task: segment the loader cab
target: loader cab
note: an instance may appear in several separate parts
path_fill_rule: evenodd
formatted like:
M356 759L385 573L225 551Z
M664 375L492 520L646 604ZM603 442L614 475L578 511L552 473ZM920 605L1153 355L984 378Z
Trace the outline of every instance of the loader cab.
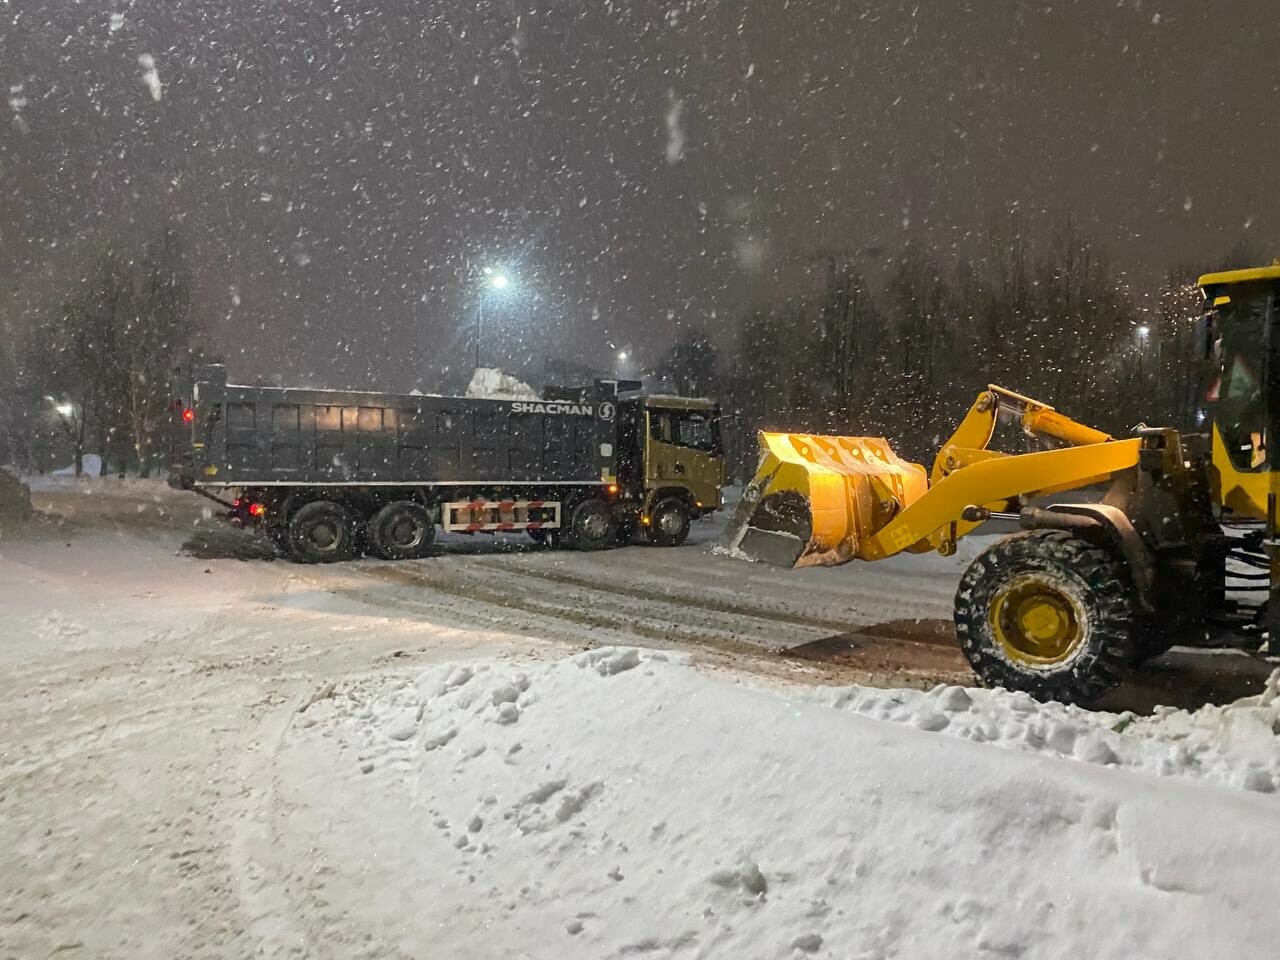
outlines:
M1205 275L1198 281L1205 298L1205 341L1211 369L1206 397L1212 416L1212 451L1218 502L1234 512L1257 518L1265 518L1270 473L1280 465L1280 457L1270 457L1269 442L1280 422L1280 315L1277 311L1280 288L1280 263L1273 266Z

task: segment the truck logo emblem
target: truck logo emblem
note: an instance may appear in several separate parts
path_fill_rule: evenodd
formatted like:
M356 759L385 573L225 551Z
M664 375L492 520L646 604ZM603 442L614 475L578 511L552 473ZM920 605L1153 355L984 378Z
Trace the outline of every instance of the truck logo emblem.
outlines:
M514 413L562 415L585 416L592 416L594 412L593 405L559 401L513 401L510 409Z
M601 403L598 408L599 418L604 421L610 421L614 420L616 413L615 404L606 401Z

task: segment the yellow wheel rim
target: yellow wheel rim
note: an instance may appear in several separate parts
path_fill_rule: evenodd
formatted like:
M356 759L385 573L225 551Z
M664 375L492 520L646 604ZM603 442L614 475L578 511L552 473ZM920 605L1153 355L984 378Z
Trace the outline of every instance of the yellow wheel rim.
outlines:
M1083 614L1075 600L1047 580L1033 575L1017 578L996 593L991 604L990 619L996 641L1008 659L1015 663L1034 666L1055 665L1067 660L1077 649L1083 637Z

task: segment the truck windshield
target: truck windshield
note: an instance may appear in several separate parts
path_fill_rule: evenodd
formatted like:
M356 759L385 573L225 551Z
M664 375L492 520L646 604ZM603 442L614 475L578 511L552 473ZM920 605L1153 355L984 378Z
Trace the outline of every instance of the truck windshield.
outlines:
M650 414L650 430L652 439L717 454L720 448L720 439L717 419L709 413L697 411L655 411Z

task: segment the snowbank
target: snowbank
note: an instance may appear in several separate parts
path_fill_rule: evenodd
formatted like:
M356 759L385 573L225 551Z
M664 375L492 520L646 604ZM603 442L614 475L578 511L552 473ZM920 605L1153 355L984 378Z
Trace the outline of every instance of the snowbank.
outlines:
M82 475L97 477L101 472L102 461L100 455L93 453L85 453L82 458ZM76 476L74 463L51 472L51 476Z
M308 932L341 953L375 938L387 954L583 958L645 954L740 958L816 955L846 957L1236 957L1268 955L1280 939L1280 916L1273 908L1274 854L1280 850L1280 799L1255 792L1276 770L1276 689L1251 704L1143 719L1088 716L1014 696L945 688L922 694L862 689L761 689L710 678L661 653L601 648L550 664L485 661L439 665L416 675L386 674L325 686L301 706L275 757L271 855L292 866L299 888L290 907Z
M466 389L465 397L479 399L541 399L534 388L515 377L507 374L499 369L481 367L476 369Z

